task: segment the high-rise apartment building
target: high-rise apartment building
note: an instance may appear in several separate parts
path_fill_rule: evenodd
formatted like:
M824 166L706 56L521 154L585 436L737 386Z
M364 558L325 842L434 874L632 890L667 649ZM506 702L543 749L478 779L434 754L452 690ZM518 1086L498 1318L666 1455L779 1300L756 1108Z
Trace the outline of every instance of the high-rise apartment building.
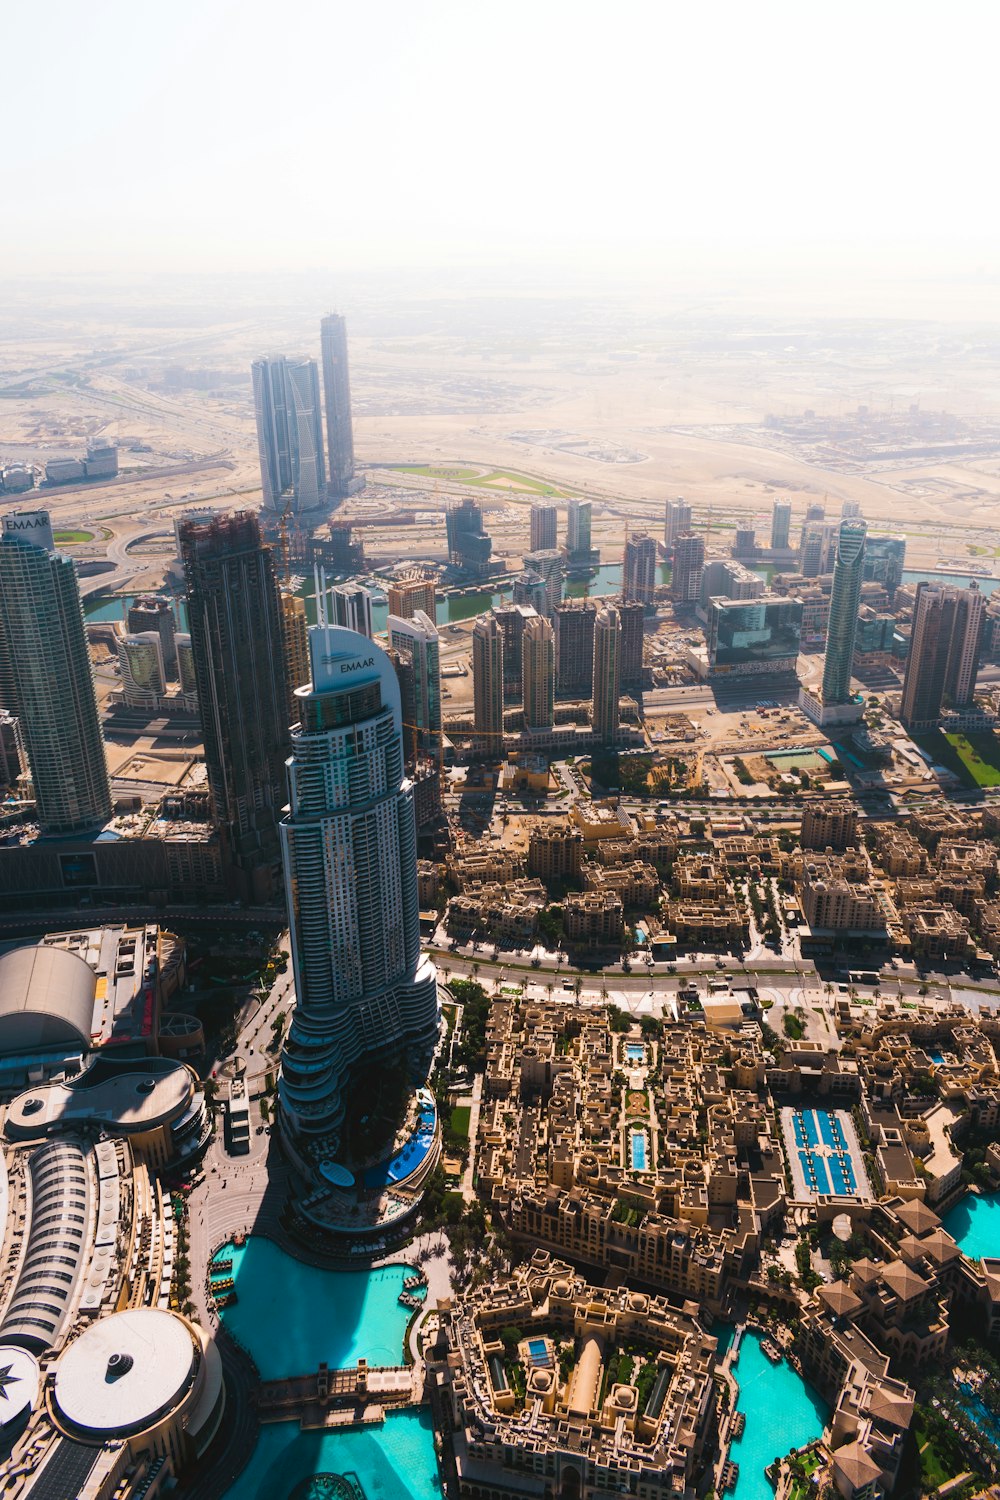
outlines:
M757 548L755 530L753 526L742 525L736 528L732 552L733 557L745 561L755 559Z
M842 502L841 513L841 519L849 519L861 517L862 513L861 506L859 502L852 500L846 499Z
M538 612L532 606L511 603L497 605L493 611L493 616L502 629L504 658L504 696L507 703L520 703L522 696L522 644L525 625ZM544 597L542 612L544 614Z
M330 497L338 499L348 496L354 477L354 453L346 322L342 315L330 314L321 319L321 350L325 404Z
M449 561L450 565L472 576L485 577L489 574L492 551L492 538L485 534L482 507L470 498L449 507L446 513L446 532Z
M791 503L786 500L775 500L772 507L771 534L770 545L772 550L786 550L789 546L789 542L791 515Z
M309 681L309 662L307 636L308 627L304 600L289 589L281 589L280 601L285 672L288 696L287 721L289 726L294 722L297 711L296 691Z
M487 613L477 620L473 630L474 723L477 735L490 737L489 749L499 751L502 745L504 696L504 637L501 625L492 613Z
M556 642L557 692L564 697L591 698L593 686L594 628L597 605L590 599L565 600L552 614Z
M178 632L175 637L177 653L178 678L182 694L188 697L197 696L197 680L191 638L190 634L185 632Z
M619 736L620 715L621 622L618 610L614 605L606 603L597 608L594 625L592 727L596 740L607 746L613 746Z
M705 555L705 545L703 536L689 533L676 538L673 549L673 563L670 590L671 598L678 604L693 604L698 600Z
M643 650L645 607L641 602L618 601L616 605L621 622L620 683L622 690L641 691L643 674Z
M512 592L512 602L516 605L528 607L543 615L548 612L548 593L545 579L533 571L527 571L514 578Z
M315 360L274 357L255 360L251 368L264 508L280 513L288 508L295 514L317 508L325 498L326 486L318 369Z
M566 547L567 559L570 565L591 562L592 506L590 501L575 499L570 499L567 504L567 524Z
M682 498L666 501L665 513L664 542L666 550L670 551L679 537L690 533L692 522L692 507Z
M419 747L440 762L442 751L442 709L440 663L440 638L432 619L422 611L417 611L413 618L408 620L390 615L387 622L388 644L396 651L409 653L412 662L414 683L414 711L413 724L416 729Z
M387 587L388 613L399 619L412 619L417 610L421 611L433 621L436 621L437 604L436 595L436 583L434 577L405 578Z
M823 520L806 520L801 528L799 566L801 574L807 578L815 578L825 571L824 564L827 558L829 529Z
M530 512L530 551L554 549L557 545L557 508L555 504L533 503Z
M525 729L530 730L551 730L554 720L555 676L555 640L553 628L548 619L535 615L525 622L522 638L522 693Z
M636 601L648 606L653 605L657 579L657 552L655 540L645 533L635 533L626 538L623 559L622 590L623 597L627 602Z
M545 612L550 615L562 600L563 575L564 561L562 553L554 548L534 551L525 554L523 560L525 569L535 573L544 580L546 589L546 601Z
M824 706L846 705L852 701L851 684L855 634L857 627L862 583L867 525L863 519L849 518L840 523L834 568L822 689Z
M75 563L55 550L47 511L5 514L0 542L0 632L4 639L10 670L10 689L31 774L38 820L45 832L66 833L89 830L110 819L112 800Z
M331 623L372 638L374 634L373 626L371 594L364 586L355 582L348 582L332 586L328 592L328 605Z
M900 717L907 730L916 731L933 728L940 720L944 706L963 708L972 702L984 619L985 599L974 582L969 589L923 580L918 584L913 613L909 652L904 679Z
M119 636L117 642L117 652L121 683L122 701L127 708L151 712L156 711L166 691L166 676L160 635L158 631L128 632Z
M175 638L176 631L173 611L169 600L153 595L139 596L127 610L128 633L135 634L156 630L160 637L164 668L167 678L175 678L177 669Z
M308 1169L334 1158L349 1091L367 1069L383 1070L401 1061L414 1082L425 1077L437 1037L439 1019L435 967L420 951L413 784L405 777L399 688L390 657L377 645L324 621L310 630L311 683L299 692L299 710L288 768L290 811L280 827L296 995L291 1027L283 1050L279 1094L281 1119L296 1157Z
M280 856L277 827L286 798L285 762L289 748L287 683L281 609L271 549L262 544L257 516L245 511L206 522L184 521L179 534L188 598L188 615L209 785L241 898L256 903L273 902L280 888Z

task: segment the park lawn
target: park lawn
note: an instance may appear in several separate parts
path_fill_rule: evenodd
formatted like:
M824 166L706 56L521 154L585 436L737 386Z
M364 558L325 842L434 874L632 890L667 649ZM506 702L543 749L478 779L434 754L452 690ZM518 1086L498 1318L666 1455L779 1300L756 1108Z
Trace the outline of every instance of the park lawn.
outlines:
M57 546L65 546L80 545L94 540L94 533L86 530L56 530L54 534L54 541Z
M400 471L430 478L460 480L464 482L472 481L478 478L483 471L479 468L418 465L400 465Z
M966 733L961 732L944 734L942 738L951 748L967 775L978 786L1000 786L1000 739L990 731ZM942 763L950 765L949 760Z
M399 471L436 479L457 481L467 485L495 489L508 490L513 487L522 490L529 495L536 494L544 497L567 498L567 492L549 483L515 471L496 469L475 468L466 466L399 465Z
M460 1106L452 1109L450 1117L450 1134L468 1139L471 1110L470 1106Z

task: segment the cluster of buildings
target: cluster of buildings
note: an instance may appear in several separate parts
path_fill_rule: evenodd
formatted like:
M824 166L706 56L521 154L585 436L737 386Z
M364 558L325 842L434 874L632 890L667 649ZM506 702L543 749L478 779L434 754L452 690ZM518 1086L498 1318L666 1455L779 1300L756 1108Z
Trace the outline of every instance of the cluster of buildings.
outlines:
M43 484L48 487L115 478L119 472L119 456L117 443L97 437L88 440L85 455L79 458L62 458L49 460L45 465ZM16 462L0 469L0 494L21 495L33 490L40 475L33 466Z

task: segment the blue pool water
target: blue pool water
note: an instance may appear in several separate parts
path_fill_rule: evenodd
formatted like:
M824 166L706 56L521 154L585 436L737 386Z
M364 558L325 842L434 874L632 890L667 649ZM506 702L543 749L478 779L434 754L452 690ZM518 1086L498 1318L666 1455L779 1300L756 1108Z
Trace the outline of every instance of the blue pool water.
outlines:
M356 1473L368 1500L440 1500L441 1492L430 1414L426 1411L409 1409L389 1415L383 1425L326 1432L301 1432L296 1422L263 1425L251 1462L227 1492L224 1500L286 1500L297 1484L320 1473Z
M968 1194L943 1217L943 1228L951 1234L962 1251L972 1259L1000 1256L1000 1194L980 1195Z
M404 1334L411 1313L396 1300L412 1267L396 1265L374 1270L333 1272L301 1264L263 1236L250 1236L243 1247L225 1246L219 1257L231 1257L238 1302L220 1312L225 1326L252 1355L264 1380L314 1372L323 1360L333 1368L345 1368L364 1356L372 1365L397 1365L402 1363Z
M550 1361L546 1341L542 1338L528 1339L528 1349L531 1360L534 1365L545 1365Z
M944 1055L940 1050L932 1049L926 1049L929 1057L935 1065L940 1066L944 1063Z
M744 1334L734 1372L740 1387L738 1407L747 1416L743 1436L732 1443L729 1456L739 1467L739 1478L734 1492L734 1500L773 1500L774 1492L763 1471L776 1457L783 1457L793 1447L801 1447L821 1435L828 1415L828 1408L816 1392L785 1361L774 1366L762 1352L758 1335L749 1332ZM716 1324L712 1331L721 1341L726 1325Z
M645 1131L634 1131L631 1135L631 1160L633 1171L645 1171L647 1163L647 1145Z
M792 1120L795 1143L807 1185L815 1194L852 1195L857 1192L858 1178L841 1122L830 1112L820 1109L795 1111ZM832 1153L823 1157L814 1149L822 1145Z
M641 1064L645 1058L645 1047L641 1044L627 1044L626 1049L626 1057L629 1062Z
M364 1186L368 1189L374 1189L404 1180L413 1173L431 1150L435 1133L436 1111L432 1103L421 1108L415 1130L403 1147L392 1157L368 1169L364 1174Z

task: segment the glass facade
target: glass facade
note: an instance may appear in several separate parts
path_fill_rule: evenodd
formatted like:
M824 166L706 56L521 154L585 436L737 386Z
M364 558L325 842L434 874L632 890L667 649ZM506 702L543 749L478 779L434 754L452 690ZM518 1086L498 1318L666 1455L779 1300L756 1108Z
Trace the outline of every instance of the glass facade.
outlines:
M794 599L767 597L748 601L713 600L710 607L709 622L709 660L712 675L749 675L793 671L799 651L802 617L802 602Z
M851 702L851 678L866 544L867 526L862 519L847 519L840 524L833 578L822 689L824 705L837 705Z
M866 542L863 569L863 580L880 582L885 588L891 604L895 591L902 582L905 558L906 540L904 536L880 535L868 535Z

